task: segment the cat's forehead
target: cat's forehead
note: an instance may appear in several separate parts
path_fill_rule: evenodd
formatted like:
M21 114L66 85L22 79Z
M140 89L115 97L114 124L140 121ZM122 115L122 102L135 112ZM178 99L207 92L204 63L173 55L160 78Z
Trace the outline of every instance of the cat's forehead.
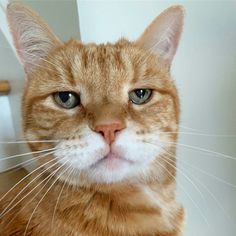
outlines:
M134 65L134 53L132 56L132 50L130 46L124 47L120 47L116 45L88 45L83 47L74 54L72 64L71 62L73 76L80 82L95 84L99 81L99 83L104 83L103 86L107 87L108 85L112 85L125 82L132 81L133 77Z
M93 44L83 45L75 40L66 45L59 58L59 65L61 61L60 71L63 69L73 78L75 83L84 83L91 86L99 83L106 87L110 85L113 86L118 83L130 83L135 82L151 71L157 69L157 60L149 54L128 41L122 40L114 44L105 44L97 45Z
M72 91L84 94L87 98L91 98L93 100L98 97L102 99L113 98L121 99L120 98L123 92L124 96L123 97L125 100L129 90L145 87L149 87L149 82L157 84L157 79L159 80L167 75L166 71L159 63L158 58L138 47L135 44L125 40L121 40L114 44L105 44L99 45L93 44L83 45L78 41L72 40L61 47L49 57L51 69L47 71L46 75L39 73L39 77L37 80L37 85L32 87L42 88L43 91L57 92L54 90L61 91Z

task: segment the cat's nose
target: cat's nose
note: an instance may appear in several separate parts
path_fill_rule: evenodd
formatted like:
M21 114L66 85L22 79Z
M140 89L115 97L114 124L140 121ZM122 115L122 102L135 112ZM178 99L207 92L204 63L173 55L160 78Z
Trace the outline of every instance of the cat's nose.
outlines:
M109 145L113 142L114 142L116 133L121 130L125 128L124 124L123 124L120 122L115 122L117 123L102 124L98 124L94 127L96 132L101 133L104 138Z

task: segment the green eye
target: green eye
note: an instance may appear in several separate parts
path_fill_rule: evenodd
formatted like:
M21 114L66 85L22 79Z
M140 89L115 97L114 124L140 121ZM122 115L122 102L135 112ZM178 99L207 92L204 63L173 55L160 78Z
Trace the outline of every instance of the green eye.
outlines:
M130 101L132 101L134 104L139 105L143 104L149 101L150 98L152 94L152 90L150 89L138 89L134 90L129 93L129 97Z
M70 92L58 92L54 94L54 99L57 104L66 109L71 109L79 105L80 105L80 97L76 93Z

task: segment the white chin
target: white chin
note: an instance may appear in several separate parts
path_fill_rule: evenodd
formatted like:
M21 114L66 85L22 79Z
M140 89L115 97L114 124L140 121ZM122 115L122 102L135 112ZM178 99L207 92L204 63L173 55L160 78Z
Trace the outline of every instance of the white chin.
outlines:
M137 173L140 168L136 163L132 163L129 161L123 159L117 158L113 157L115 158L105 158L99 161L95 164L90 167L87 171L88 171L88 175L91 180L92 181L98 183L110 183L119 182L129 177L133 176Z

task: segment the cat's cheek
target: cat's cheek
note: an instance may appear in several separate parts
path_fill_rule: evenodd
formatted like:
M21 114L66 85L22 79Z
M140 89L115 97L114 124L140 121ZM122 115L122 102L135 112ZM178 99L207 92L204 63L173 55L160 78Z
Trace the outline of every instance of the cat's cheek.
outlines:
M158 157L157 156L162 152L163 145L164 146L158 134L152 135L147 135L149 136L145 138L151 140L156 145L146 142L144 138L136 137L138 136L133 133L135 132L130 131L126 130L128 131L121 132L118 136L116 140L113 144L111 148L112 152L134 163L139 163L145 165L145 163L148 164Z
M66 162L73 168L79 170L83 170L87 169L92 165L99 161L100 160L105 156L106 156L109 151L109 147L105 143L99 135L90 135L89 138L89 143L87 139L81 140L66 140L59 143L56 147L57 149L54 155L57 160L62 164Z
M114 153L121 156L130 161L134 163L140 163L147 164L153 161L161 152L161 147L152 147L137 141L136 143L132 142L120 142L113 146L113 149L112 149Z

